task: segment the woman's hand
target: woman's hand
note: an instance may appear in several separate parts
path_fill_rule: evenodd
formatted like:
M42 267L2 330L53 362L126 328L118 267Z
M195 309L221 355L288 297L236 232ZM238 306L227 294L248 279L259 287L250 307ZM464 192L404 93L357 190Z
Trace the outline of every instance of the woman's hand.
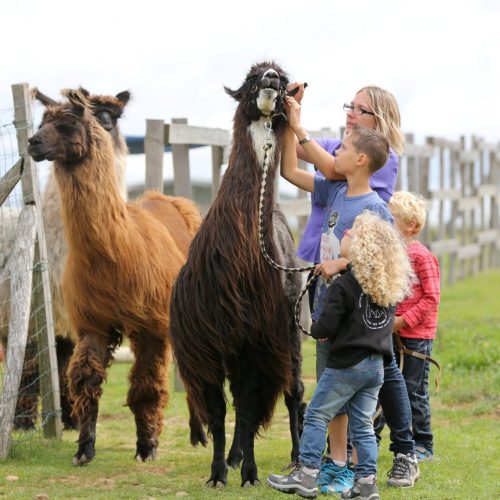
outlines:
M347 261L345 258L338 259L327 261L317 264L314 270L314 274L318 275L327 280L331 278L343 270L345 270Z
M298 88L298 90L296 94L294 94L293 98L300 104L304 95L305 88L304 83L298 82L292 82L287 85L287 92L291 92L295 89Z

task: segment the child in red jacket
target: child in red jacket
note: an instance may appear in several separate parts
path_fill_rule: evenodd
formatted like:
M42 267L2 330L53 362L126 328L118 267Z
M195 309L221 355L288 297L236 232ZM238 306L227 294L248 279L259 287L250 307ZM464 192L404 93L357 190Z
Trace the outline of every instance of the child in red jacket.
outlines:
M437 327L438 308L440 300L440 271L437 259L429 250L416 239L426 222L426 204L422 197L413 193L400 191L393 194L388 206L395 220L395 225L405 241L409 258L417 279L410 296L397 305L393 331L398 332L403 343L409 349L430 356ZM412 422L416 453L418 461L430 461L433 457L433 436L431 430L431 416L428 391L429 363L419 358L405 355L403 369L403 374L406 384L412 410Z

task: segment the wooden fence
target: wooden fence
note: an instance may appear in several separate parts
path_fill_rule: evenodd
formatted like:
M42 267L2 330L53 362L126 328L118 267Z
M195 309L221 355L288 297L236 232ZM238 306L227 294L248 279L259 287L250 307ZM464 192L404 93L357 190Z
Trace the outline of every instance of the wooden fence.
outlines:
M395 189L404 189L419 193L425 197L429 204L428 223L420 236L421 240L438 258L449 283L482 270L500 266L499 218L500 154L500 144L490 144L472 136L469 146L464 136L456 141L433 137L427 138L424 144L415 144L413 136L408 134ZM147 120L145 141L146 167L146 188L162 189L164 147L169 144L172 148L174 175L174 195L192 197L189 159L189 145L204 145L212 147L212 200L216 194L220 184L221 170L227 157L227 150L230 143L230 134L228 130L189 126L186 119L174 119L170 125L161 120ZM303 229L310 211L310 202L307 194L298 190L296 200L278 200L287 218L298 218L299 232ZM340 137L343 131L337 134L326 128L309 134L314 137ZM308 167L302 162L303 169Z

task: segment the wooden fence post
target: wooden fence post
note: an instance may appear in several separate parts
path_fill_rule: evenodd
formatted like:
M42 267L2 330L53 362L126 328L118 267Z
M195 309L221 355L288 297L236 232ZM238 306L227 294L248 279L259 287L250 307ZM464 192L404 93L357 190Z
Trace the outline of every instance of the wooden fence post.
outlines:
M174 177L174 195L186 197L192 200L192 190L190 176L189 149L189 145L185 144L178 144L172 143L172 153ZM188 120L185 118L173 118L171 121L172 124L187 124Z
M163 176L164 140L164 131L165 127L164 120L150 119L146 119L146 133L144 141L144 147L146 163L145 184L145 190L152 189L163 193Z
M23 158L25 175L21 178L24 201L26 205L34 205L36 209L37 248L36 255L40 258L33 270L33 281L37 286L34 290L32 310L41 312L37 314L38 325L40 333L37 338L37 342L40 364L40 393L42 400L42 415L44 419L43 431L46 437L62 438L62 430L59 379L55 346L55 339L47 258L46 244L41 209L41 201L36 164L27 153L28 139L33 133L33 123L30 91L27 83L12 85L16 127L19 155Z

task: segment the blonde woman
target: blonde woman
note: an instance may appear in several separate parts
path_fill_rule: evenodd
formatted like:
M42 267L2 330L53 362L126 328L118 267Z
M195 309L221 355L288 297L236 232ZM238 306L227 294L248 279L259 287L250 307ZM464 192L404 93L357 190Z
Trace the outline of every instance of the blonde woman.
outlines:
M346 113L345 134L349 134L354 126L363 126L374 129L385 135L390 145L389 156L384 166L370 177L370 187L387 203L394 190L399 164L399 156L403 153L404 137L400 129L400 114L397 101L391 92L376 86L367 86L360 89L349 103L344 104L343 108ZM390 450L394 453L394 463L389 475L388 484L397 487L411 487L420 474L415 460L415 447L411 427L411 409L404 380L394 359L385 364L385 381L380 393L380 399L391 434ZM348 422L345 409L341 409L329 427L329 453L322 468L319 483L322 493L332 494L339 493L352 486L353 474L347 463L347 430ZM342 144L341 139L311 138L299 120L294 129L296 140L296 153L299 158L315 165L317 177L325 177L333 181L340 181L346 179L336 169L336 156ZM318 202L313 192L311 200L312 206L310 217L297 251L297 255L307 262L320 263L322 223L326 209ZM316 346L316 372L318 381L324 368L330 347L328 342L318 342ZM300 103L304 94L304 84L294 83L289 85L289 90L299 86L299 90L295 95L295 99ZM315 284L309 290L309 301L311 313L314 305Z
M350 420L350 435L358 453L358 462L355 468L355 479L352 488L342 493L342 498L379 499L376 482L378 450L371 418L376 408L377 397L384 379L384 358L392 359L392 344L391 335L394 319L395 305L410 293L413 274L404 244L392 225L366 210L356 217L351 230L346 230L341 242L341 253L350 263L345 271L327 290L321 315L311 328L311 335L318 339L329 339L331 347L325 367L305 415L304 428L299 447L299 461L292 472L285 476L273 475L268 478L268 484L279 491L314 498L318 492L317 480L322 462L322 455L325 443L324 437L331 419L346 404Z

